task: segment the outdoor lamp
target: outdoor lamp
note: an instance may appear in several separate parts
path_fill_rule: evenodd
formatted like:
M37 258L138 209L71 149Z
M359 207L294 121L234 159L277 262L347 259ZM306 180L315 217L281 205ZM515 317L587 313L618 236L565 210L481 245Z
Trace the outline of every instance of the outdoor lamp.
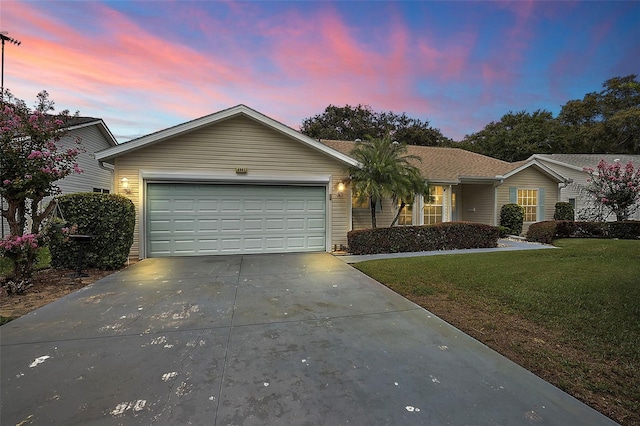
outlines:
M125 177L124 176L121 180L122 184L122 187L125 193L131 193L131 189L129 187L129 182L127 178Z

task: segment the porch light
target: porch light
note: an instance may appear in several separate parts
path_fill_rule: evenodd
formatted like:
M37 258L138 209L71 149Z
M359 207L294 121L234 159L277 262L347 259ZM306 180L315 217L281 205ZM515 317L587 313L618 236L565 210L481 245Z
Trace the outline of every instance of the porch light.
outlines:
M129 182L127 178L125 177L124 176L121 180L122 184L122 187L125 193L129 194L131 193L131 189L129 187Z
M345 185L344 182L339 182L337 188L337 189L339 193L343 193L345 189Z

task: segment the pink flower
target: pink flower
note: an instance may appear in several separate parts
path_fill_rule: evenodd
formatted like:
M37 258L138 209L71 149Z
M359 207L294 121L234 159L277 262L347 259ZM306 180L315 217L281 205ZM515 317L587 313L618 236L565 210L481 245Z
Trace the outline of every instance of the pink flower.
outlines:
M43 153L42 152L37 150L33 150L28 156L27 159L38 159L42 158Z
M4 186L5 185L7 185L11 184L11 180L7 179L3 181Z

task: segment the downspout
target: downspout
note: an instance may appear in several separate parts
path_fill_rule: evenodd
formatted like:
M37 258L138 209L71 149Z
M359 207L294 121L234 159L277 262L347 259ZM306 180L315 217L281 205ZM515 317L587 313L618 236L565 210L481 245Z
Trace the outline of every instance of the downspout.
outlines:
M110 172L112 177L111 180L112 184L111 193L114 193L117 186L114 181L115 175L115 166L111 164L107 163L104 163L104 161L98 161L99 167ZM94 158L95 160L95 156L94 154Z
M574 183L574 180L570 178L568 179L566 179L558 185L557 201L562 199L562 189L566 188L570 185Z
M494 219L493 223L494 227L499 225L498 216L498 199L497 201L498 196L497 191L498 191L498 187L502 185L504 182L504 178L502 177L498 177L498 179L494 184Z

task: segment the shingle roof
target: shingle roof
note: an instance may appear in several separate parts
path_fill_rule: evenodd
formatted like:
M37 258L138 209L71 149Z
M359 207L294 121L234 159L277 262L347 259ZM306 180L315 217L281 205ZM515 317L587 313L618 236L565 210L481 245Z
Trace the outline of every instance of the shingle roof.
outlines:
M527 163L527 161L512 163L457 148L434 147L407 145L408 154L421 158L423 162L411 161L414 166L418 168L425 179L436 182L457 182L464 178L475 178L494 179L520 167ZM355 146L355 142L348 141L320 140L326 145L345 154L349 155Z
M88 117L72 117L67 123L68 127L71 127L89 123L102 120L100 118Z
M630 161L635 165L640 165L640 155L610 154L537 154L536 157L541 158L546 158L581 168L588 167L595 168L599 162L603 159L608 163L612 163L617 160L624 164L628 163Z

